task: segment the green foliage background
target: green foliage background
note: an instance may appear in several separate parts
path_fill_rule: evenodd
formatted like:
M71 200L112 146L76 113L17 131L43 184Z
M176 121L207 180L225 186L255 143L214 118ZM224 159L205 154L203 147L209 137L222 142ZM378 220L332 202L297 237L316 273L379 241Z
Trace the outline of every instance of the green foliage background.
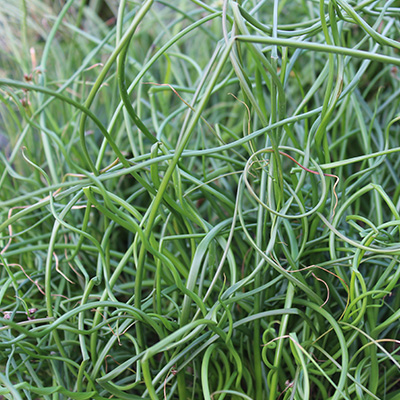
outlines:
M0 284L0 396L7 399L272 399L400 399L399 375L400 257L399 103L400 95L399 1L176 1L14 1L0 1L0 44L0 205L1 263Z

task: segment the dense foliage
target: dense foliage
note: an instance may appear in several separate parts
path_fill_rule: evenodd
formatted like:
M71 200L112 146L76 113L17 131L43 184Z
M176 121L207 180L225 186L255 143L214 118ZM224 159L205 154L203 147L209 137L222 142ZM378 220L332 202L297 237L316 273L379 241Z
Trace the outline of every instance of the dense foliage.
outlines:
M7 399L257 399L400 399L399 372L400 258L400 144L399 1L296 0L242 1L78 1L1 1L0 136L1 265L0 282L0 397Z

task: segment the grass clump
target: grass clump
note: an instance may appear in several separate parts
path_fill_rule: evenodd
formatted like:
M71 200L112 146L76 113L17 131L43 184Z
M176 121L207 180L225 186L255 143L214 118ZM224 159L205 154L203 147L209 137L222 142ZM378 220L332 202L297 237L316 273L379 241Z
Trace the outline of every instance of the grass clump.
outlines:
M71 1L60 3L21 0L9 5L3 1L0 84L1 142L1 185L0 395L7 399L269 399L399 399L399 220L399 85L398 1L393 1L191 2Z

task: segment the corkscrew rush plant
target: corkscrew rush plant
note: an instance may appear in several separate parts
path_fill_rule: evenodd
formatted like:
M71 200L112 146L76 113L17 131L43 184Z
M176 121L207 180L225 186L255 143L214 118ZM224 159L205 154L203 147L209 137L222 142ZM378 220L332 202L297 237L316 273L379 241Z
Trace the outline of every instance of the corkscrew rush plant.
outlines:
M360 400L395 400L400 398L400 267L400 142L399 1L321 1L156 1L70 0L65 2L0 0L1 59L0 70L0 398L21 400L148 399Z

